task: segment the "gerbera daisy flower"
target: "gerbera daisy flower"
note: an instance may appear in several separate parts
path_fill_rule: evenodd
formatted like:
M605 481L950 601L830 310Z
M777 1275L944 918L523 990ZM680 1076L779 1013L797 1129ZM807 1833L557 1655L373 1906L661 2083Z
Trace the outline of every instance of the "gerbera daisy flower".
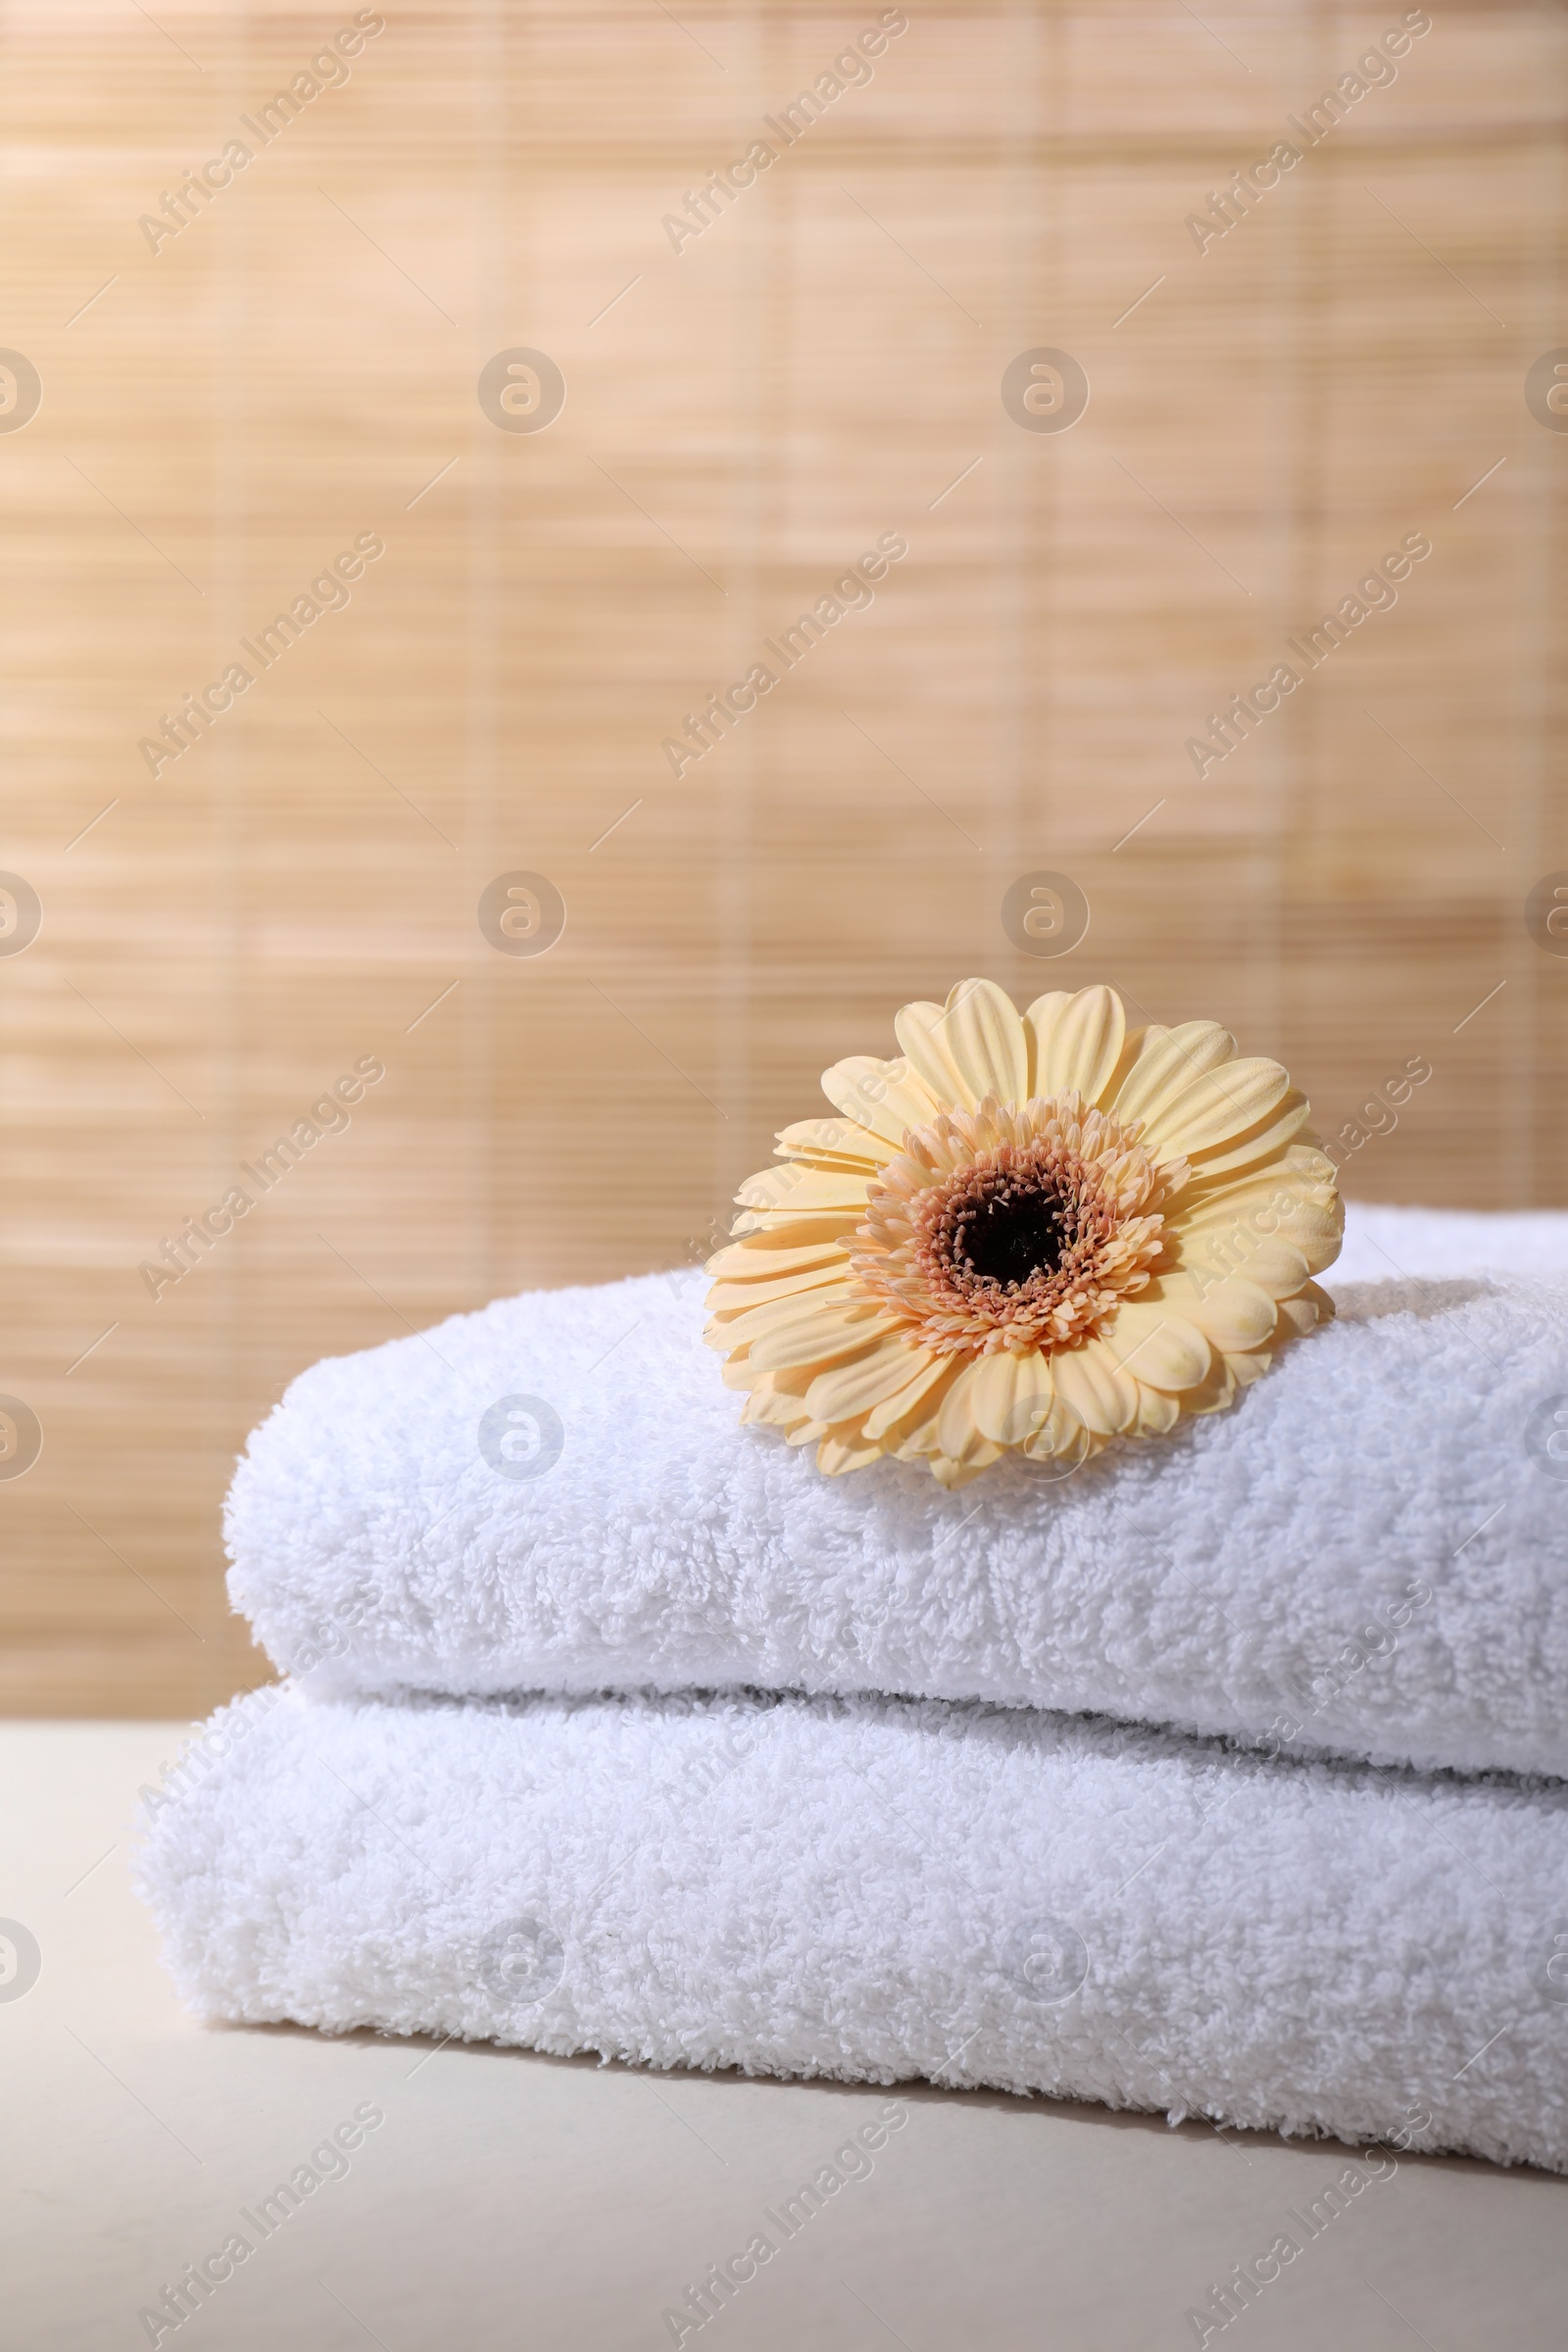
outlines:
M966 979L943 1005L911 1003L895 1019L899 1059L848 1058L823 1073L822 1088L839 1116L788 1126L776 1139L781 1163L742 1185L732 1242L710 1260L709 1343L726 1354L725 1382L748 1393L742 1419L778 1428L792 1445L815 1444L822 1470L846 1472L889 1454L927 1465L945 1487L959 1486L1011 1448L1067 1469L1118 1438L1146 1438L1171 1430L1182 1415L1218 1410L1267 1368L1281 1346L1334 1313L1312 1279L1338 1255L1343 1220L1332 1165L1307 1128L1308 1103L1273 1059L1237 1057L1235 1039L1213 1021L1128 1031L1122 1002L1105 986L1041 997L1023 1014L994 982Z

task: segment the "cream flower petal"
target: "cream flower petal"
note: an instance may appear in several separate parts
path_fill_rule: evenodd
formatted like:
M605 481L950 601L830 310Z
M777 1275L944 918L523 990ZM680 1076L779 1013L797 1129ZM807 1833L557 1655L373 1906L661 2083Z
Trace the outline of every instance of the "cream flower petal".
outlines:
M821 1210L808 1215L786 1207L766 1210L742 1210L734 1220L731 1230L736 1241L753 1237L770 1242L782 1250L832 1243L854 1230L858 1219L856 1210Z
M1139 1406L1136 1381L1118 1372L1114 1359L1101 1343L1092 1341L1083 1346L1058 1352L1051 1361L1055 1393L1093 1434L1107 1438L1128 1428Z
M1104 1393L1115 1400L1115 1408L1125 1416L1121 1424L1122 1432L1131 1428L1136 1417L1140 1389L1136 1370L1123 1371L1107 1336L1102 1333L1088 1341L1080 1353L1084 1367L1094 1378L1104 1384Z
M1184 1415L1200 1416L1228 1408L1234 1401L1238 1387L1233 1368L1240 1355L1228 1355L1215 1347L1208 1378L1196 1389L1180 1393L1179 1401Z
M1229 1211L1250 1214L1259 1209L1285 1215L1304 1209L1338 1218L1337 1194L1334 1185L1317 1174L1315 1164L1293 1164L1293 1154L1288 1153L1278 1164L1226 1174L1212 1181L1193 1181L1187 1188L1182 1210L1183 1221L1196 1222ZM1302 1161L1315 1163L1315 1154L1302 1154Z
M817 1309L807 1306L791 1319L773 1326L751 1344L750 1361L759 1369L775 1371L813 1363L824 1366L869 1351L893 1327L888 1318L872 1316L865 1311L833 1307Z
M791 1370L758 1373L748 1367L755 1396L788 1399L792 1407L804 1411L804 1392L813 1374L808 1370L804 1372Z
M869 1175L884 1165L898 1147L849 1119L800 1121L780 1131L775 1139L776 1149L794 1158L803 1158L821 1165L862 1169Z
M1062 1012L1073 1001L1071 992L1055 991L1043 995L1031 1003L1022 1016L1029 1058L1029 1093L1032 1098L1042 1097L1046 1091L1040 1082L1040 1075L1051 1037Z
M1125 1015L1119 999L1107 988L1096 985L1061 1001L1061 1008L1041 1036L1034 1092L1043 1098L1078 1093L1090 1106L1098 1103L1120 1058L1125 1037Z
M717 1316L731 1317L743 1310L808 1292L819 1293L832 1284L842 1281L848 1269L848 1260L841 1252L836 1263L786 1273L770 1281L717 1284L710 1292L707 1302L710 1312Z
M786 1273L821 1266L841 1259L845 1255L837 1242L829 1241L789 1250L770 1248L765 1241L758 1240L728 1245L709 1259L705 1270L710 1275L728 1281L771 1280Z
M911 1406L905 1398L894 1398L867 1417L866 1428L869 1435L881 1414L892 1414L896 1405L904 1407L887 1425L884 1439L900 1455L908 1458L932 1454L940 1450L937 1436L937 1421L948 1392L968 1366L959 1358L952 1356L940 1360L938 1376L921 1384L920 1400Z
M835 1311L861 1313L866 1304L842 1275L820 1291L787 1292L765 1300L743 1299L736 1309L714 1308L715 1327L726 1345L756 1342L764 1332Z
M788 1431L810 1418L801 1397L774 1389L765 1382L750 1394L742 1416L745 1421L776 1427Z
M1135 1298L1120 1307L1103 1341L1123 1369L1144 1385L1176 1393L1198 1386L1208 1374L1211 1356L1209 1342L1196 1324L1159 1302L1151 1303Z
M1194 1181L1206 1181L1273 1159L1298 1136L1310 1116L1309 1105L1298 1090L1292 1089L1269 1116L1248 1134L1200 1153L1188 1152L1194 1162Z
M985 1437L1004 1446L1019 1446L1048 1411L1054 1395L1050 1359L1036 1352L1023 1355L1004 1349L979 1359L972 1387L972 1407L977 1424Z
M1298 1295L1304 1289L1311 1273L1302 1251L1276 1237L1238 1250L1233 1269L1276 1301Z
M1050 1413L1022 1447L1026 1455L1033 1460L1051 1459L1061 1465L1076 1467L1094 1450L1095 1441L1087 1426L1058 1399L1054 1398Z
M898 1149L908 1129L926 1124L942 1103L912 1073L905 1057L883 1062L867 1056L853 1056L831 1065L820 1080L825 1096L846 1118Z
M1310 1273L1320 1272L1338 1256L1343 1230L1343 1213L1336 1201L1328 1204L1298 1197L1299 1189L1285 1181L1241 1195L1227 1195L1196 1205L1174 1224L1183 1265L1206 1266L1218 1274L1236 1270L1236 1256L1268 1240L1278 1240L1300 1251Z
M1279 1168L1293 1179L1309 1186L1316 1185L1325 1188L1326 1198L1331 1200L1338 1199L1338 1170L1322 1147L1319 1138L1304 1130L1300 1136L1287 1147L1280 1156Z
M1281 1216L1277 1236L1301 1251L1312 1274L1322 1273L1338 1256L1343 1244L1344 1224L1343 1204L1336 1200L1329 1208L1306 1201Z
M981 1364L970 1363L963 1366L945 1395L937 1418L937 1437L942 1452L953 1462L960 1464L989 1442L974 1417L974 1391Z
M1189 1316L1219 1349L1227 1354L1255 1348L1273 1336L1277 1319L1275 1303L1262 1289L1241 1277L1231 1276L1219 1281L1196 1286Z
M939 1106L973 1108L978 1100L964 1085L944 1042L945 1008L926 1002L915 1002L903 1007L895 1019L895 1034L913 1073L931 1094Z
M950 1355L930 1354L920 1351L910 1353L907 1360L915 1369L900 1390L872 1409L866 1416L865 1433L868 1438L882 1440L907 1422L922 1406L939 1381L951 1376L956 1368L956 1359Z
M1268 1114L1289 1091L1289 1076L1278 1063L1262 1058L1230 1061L1185 1086L1150 1116L1140 1141L1151 1156L1160 1161L1230 1141Z
M1291 1145L1271 1163L1210 1173L1199 1162L1189 1189L1193 1206L1205 1209L1217 1200L1257 1200L1283 1194L1289 1202L1306 1200L1330 1207L1338 1197L1331 1164L1316 1150Z
M829 1475L839 1475L855 1469L866 1466L880 1458L881 1448L873 1445L856 1444L853 1439L831 1434L820 1440L817 1455L817 1466Z
M1010 999L993 981L973 979L961 983L950 994L942 1035L945 1048L976 1105L990 1096L1003 1104L1020 1103L1028 1099L1028 1055L1023 1023Z
M984 1469L1000 1458L1003 1449L994 1444L982 1441L962 1461L955 1461L939 1453L930 1458L929 1467L934 1478L946 1491L954 1492L968 1484Z
M791 1162L747 1179L735 1196L741 1205L755 1209L786 1209L797 1215L830 1209L854 1209L865 1204L868 1179L852 1171L815 1169L800 1162Z
M1140 1383L1139 1411L1131 1434L1144 1438L1167 1434L1181 1418L1182 1403L1177 1395Z
M833 1425L861 1417L905 1387L908 1376L908 1351L891 1337L865 1356L817 1374L806 1393L806 1403L813 1416Z
M1151 1120L1187 1085L1235 1055L1235 1041L1221 1025L1211 1022L1190 1022L1166 1031L1146 1030L1140 1054L1118 1089L1113 1106L1121 1120Z

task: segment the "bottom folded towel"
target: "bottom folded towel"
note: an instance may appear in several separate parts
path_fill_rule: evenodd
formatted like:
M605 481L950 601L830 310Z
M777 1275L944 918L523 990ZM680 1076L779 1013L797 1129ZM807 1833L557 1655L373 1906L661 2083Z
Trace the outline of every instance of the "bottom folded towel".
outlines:
M552 2051L773 2075L994 2085L1284 2131L1568 2168L1568 1788L1280 1761L1099 1721L935 1703L740 1698L314 1703L274 1686L225 1707L159 1793L138 1867L182 1995L211 2018L493 2039Z

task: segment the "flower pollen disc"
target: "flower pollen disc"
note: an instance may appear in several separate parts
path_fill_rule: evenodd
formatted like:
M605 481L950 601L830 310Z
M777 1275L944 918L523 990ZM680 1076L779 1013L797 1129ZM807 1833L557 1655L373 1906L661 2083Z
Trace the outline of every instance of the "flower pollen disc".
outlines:
M867 1295L883 1298L912 1324L923 1346L945 1352L988 1352L1066 1345L1095 1331L1117 1300L1145 1287L1161 1250L1162 1218L1157 1210L1170 1181L1185 1180L1185 1164L1157 1171L1137 1145L1138 1128L1084 1106L1076 1094L1059 1101L1031 1101L1012 1113L989 1097L974 1114L944 1113L927 1128L912 1131L868 1197L868 1216L852 1247L852 1274Z

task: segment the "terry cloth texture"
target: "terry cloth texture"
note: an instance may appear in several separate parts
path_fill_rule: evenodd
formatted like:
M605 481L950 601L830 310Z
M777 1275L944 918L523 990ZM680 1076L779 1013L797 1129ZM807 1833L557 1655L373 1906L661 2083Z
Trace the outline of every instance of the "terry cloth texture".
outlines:
M758 1688L845 1694L873 1691L1102 1713L1289 1749L1446 1768L1568 1772L1568 1283L1473 1276L1340 1287L1341 1320L1294 1344L1233 1408L1140 1446L1118 1446L1065 1478L1012 1455L956 1494L899 1461L830 1478L771 1430L747 1429L701 1332L704 1278L697 1272L524 1296L303 1374L251 1441L229 1497L230 1594L280 1668L305 1675L317 1694ZM1368 1211L1361 1260L1392 1245L1419 1276L1451 1221L1423 1212Z
M1425 1279L1471 1275L1483 1269L1514 1274L1529 1280L1568 1274L1568 1212L1548 1210L1482 1212L1348 1202L1342 1253L1322 1281L1336 1298L1345 1283L1413 1277Z
M1568 1981L1555 1980L1568 1939L1568 1790L1269 1759L1122 1726L929 1703L788 1699L311 1702L274 1686L214 1717L205 1778L189 1763L154 1812L138 1867L182 1995L210 2018L477 2038L671 2066L1040 2091L1224 2123L1568 2168Z

